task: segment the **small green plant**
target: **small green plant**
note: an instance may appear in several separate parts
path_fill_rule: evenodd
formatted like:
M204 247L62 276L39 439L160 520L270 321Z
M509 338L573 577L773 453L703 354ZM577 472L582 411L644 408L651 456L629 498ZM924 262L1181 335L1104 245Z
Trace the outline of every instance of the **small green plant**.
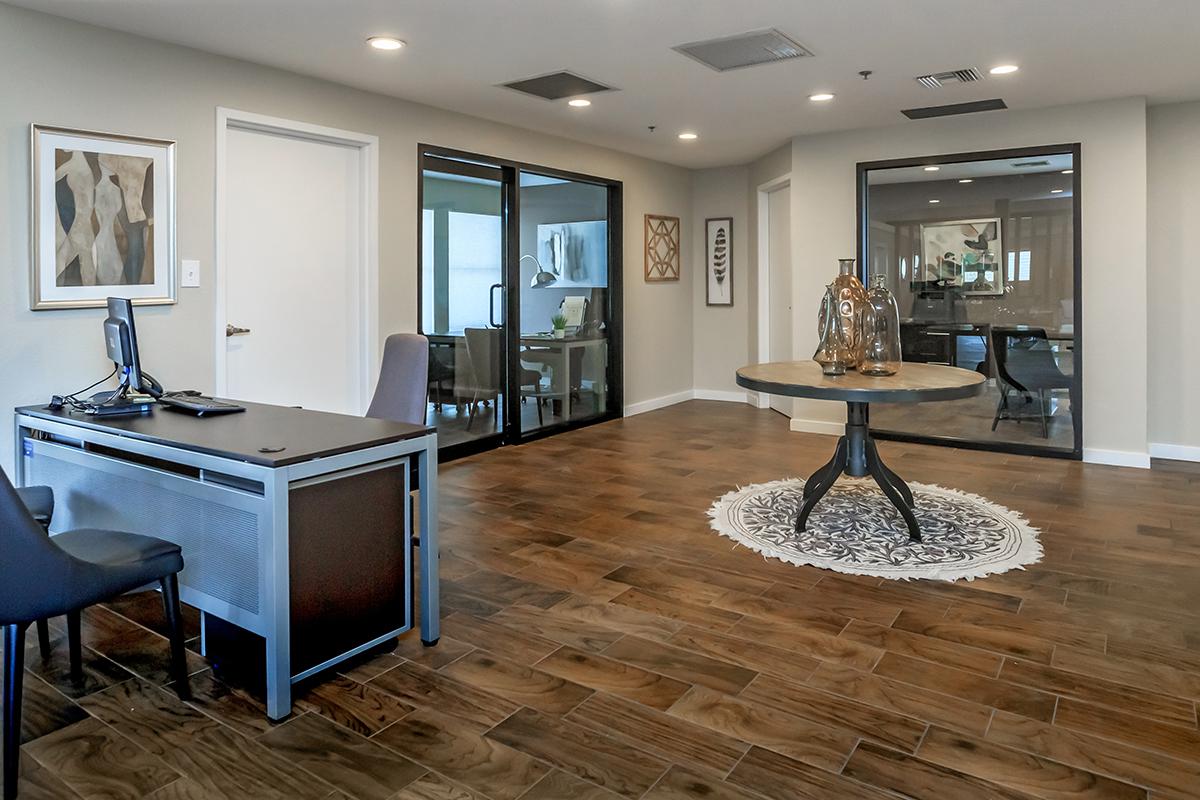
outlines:
M554 314L551 318L552 327L556 330L564 330L566 327L567 320L565 316L561 314Z

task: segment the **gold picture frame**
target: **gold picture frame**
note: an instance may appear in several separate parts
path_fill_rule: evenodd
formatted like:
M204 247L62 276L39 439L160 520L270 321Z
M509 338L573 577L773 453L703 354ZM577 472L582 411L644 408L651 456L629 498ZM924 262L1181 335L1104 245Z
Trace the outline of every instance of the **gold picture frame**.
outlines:
M644 218L645 222L644 259L645 282L665 282L678 281L680 277L680 218L671 216L646 214Z

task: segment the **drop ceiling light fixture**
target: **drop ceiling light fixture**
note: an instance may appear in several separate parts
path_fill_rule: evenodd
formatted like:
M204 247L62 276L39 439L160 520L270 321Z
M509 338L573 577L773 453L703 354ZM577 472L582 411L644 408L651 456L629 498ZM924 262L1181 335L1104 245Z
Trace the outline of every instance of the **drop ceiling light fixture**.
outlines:
M1061 174L1068 175L1070 175L1074 173L1074 169L1066 169L1061 171Z
M834 99L835 95L831 93L816 93L809 96L809 100L813 102L827 102Z
M929 204L936 204L940 203L940 199L932 199L928 200Z
M575 98L567 102L569 106L577 108L583 108L588 107L592 104L590 100L582 98Z
M373 36L367 39L368 44L373 48L378 50L389 51L399 50L407 45L404 41L394 37L386 36Z
M1018 65L1008 64L993 66L988 72L993 75L1005 75L1017 72L1019 68Z
M963 184L968 184L973 182L973 179L968 178L958 179L958 183Z
M1050 189L1050 194L1057 194L1062 193L1065 191L1064 190L1060 188Z
M932 165L924 167L924 171L929 172L935 172L940 170L939 166Z
M682 132L678 134L678 139L686 141L692 141L698 139L698 134L691 132Z

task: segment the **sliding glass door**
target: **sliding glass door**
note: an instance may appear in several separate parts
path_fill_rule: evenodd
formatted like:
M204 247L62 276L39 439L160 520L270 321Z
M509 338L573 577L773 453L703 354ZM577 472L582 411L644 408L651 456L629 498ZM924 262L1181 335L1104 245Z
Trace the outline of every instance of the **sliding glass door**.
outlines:
M621 393L620 348L620 184L433 148L422 148L420 155L420 330L430 341L429 422L437 427L443 453L453 456L563 430L619 415Z

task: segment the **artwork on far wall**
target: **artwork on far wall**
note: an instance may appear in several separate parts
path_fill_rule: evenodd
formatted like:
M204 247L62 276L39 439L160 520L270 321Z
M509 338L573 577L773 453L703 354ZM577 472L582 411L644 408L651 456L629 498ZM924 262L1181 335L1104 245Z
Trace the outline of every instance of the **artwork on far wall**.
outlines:
M1003 252L1000 217L926 223L921 225L922 265L919 274L914 274L914 282L937 282L941 285L959 287L963 295L997 296L1004 295Z
M706 219L706 259L705 263L706 277L706 304L710 306L733 306L732 217Z
M173 304L176 299L175 266L175 226L174 141L162 140L36 125L31 126L32 163L32 237L31 308L37 310L104 306L108 296L130 297L137 304Z
M558 288L573 287L606 287L608 277L608 224L606 220L585 221L537 224L537 257L540 264L558 279L553 285Z
M676 217L645 214L645 282L679 281L680 277L680 219Z

